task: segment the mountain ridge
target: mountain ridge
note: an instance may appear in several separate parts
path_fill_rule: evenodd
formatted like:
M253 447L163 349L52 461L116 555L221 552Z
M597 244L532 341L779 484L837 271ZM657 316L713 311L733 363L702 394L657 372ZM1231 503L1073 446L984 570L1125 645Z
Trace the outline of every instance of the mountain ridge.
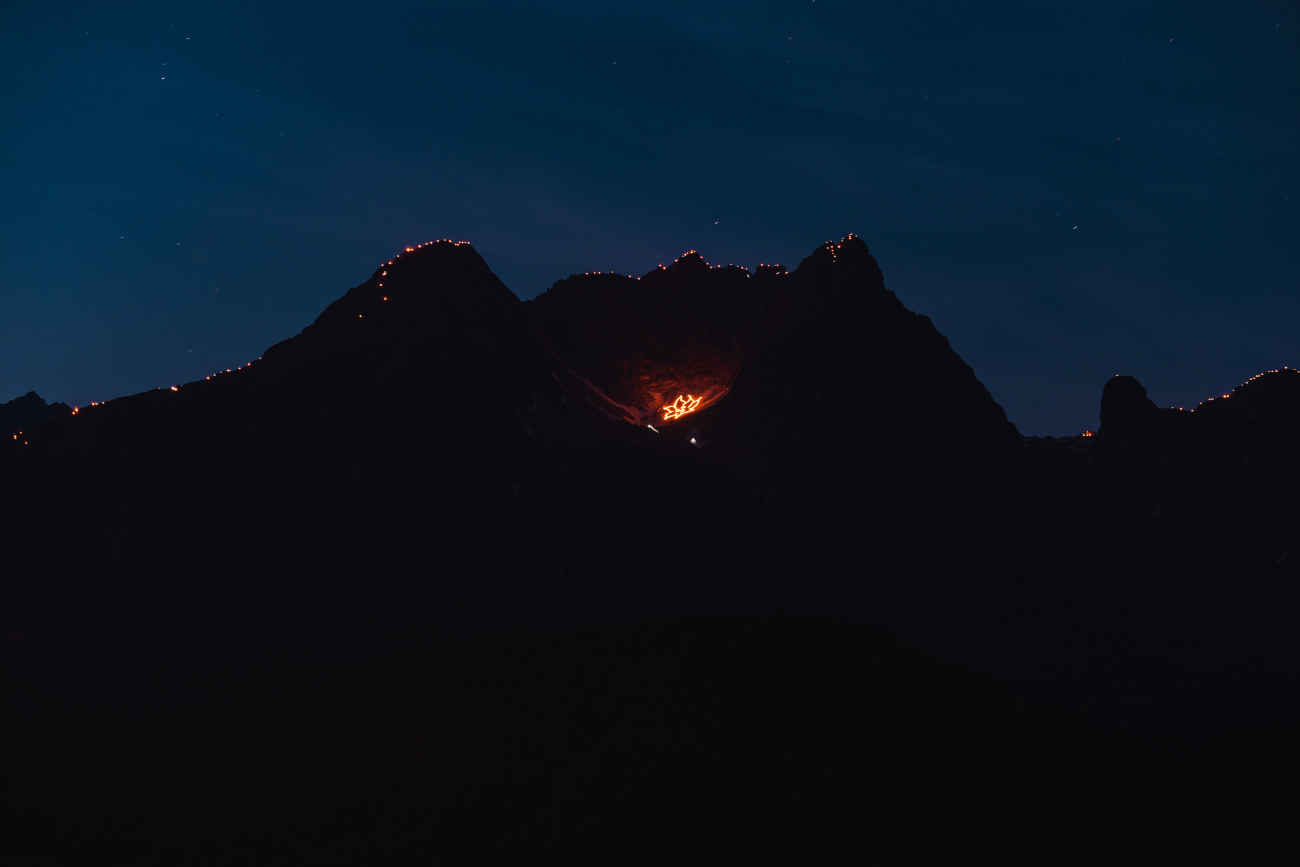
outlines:
M414 534L411 515L383 502L422 502L421 486L445 486L456 495L434 510L448 526L464 526L468 515L484 512L483 543L507 556L490 569L527 572L541 547L572 550L554 537L570 532L530 514L569 514L607 526L587 565L643 547L635 528L595 518L581 501L591 484L621 502L638 490L659 512L630 506L652 526L664 525L672 493L646 490L648 468L660 461L716 492L735 484L735 515L760 508L792 529L824 510L827 533L842 524L835 509L863 509L856 487L824 487L840 471L825 461L831 453L887 480L884 491L924 514L937 502L989 499L1032 531L1054 570L1079 568L1047 550L1087 521L1068 500L1097 458L1145 478L1152 463L1174 463L1199 480L1209 472L1187 455L1261 441L1289 475L1287 443L1297 406L1287 369L1258 378L1235 399L1203 404L1196 412L1156 409L1135 379L1116 376L1103 389L1101 431L1067 451L1031 447L928 318L908 311L888 288L864 241L852 235L820 246L793 271L709 266L695 251L640 278L595 274L571 276L530 302L519 302L468 243L443 241L406 249L326 308L315 322L241 369L91 407L34 428L10 449L64 449L85 479L104 479L98 517L117 515L118 476L143 478L197 527L206 523L202 494L182 494L150 464L155 453L175 454L218 503L260 490L270 497L257 527L230 531L278 560L273 501L285 491L317 490L291 522L299 539L318 539L332 525L348 538L347 515L368 526L388 520ZM826 546L799 531L763 572L772 574L754 594L774 605L781 569L806 570L800 545ZM202 539L175 517L127 521L132 540L152 521L177 538ZM617 466L623 489L609 492L585 467ZM960 531L975 550L1006 532L973 525ZM724 572L718 554L690 541L687 556ZM701 398L694 412L664 420L667 401ZM489 540L504 519L518 541L502 546ZM1273 404L1253 398L1254 413L1233 413L1246 396L1268 392ZM201 453L230 469L225 478L193 460ZM39 519L26 508L14 518L40 536ZM544 609L528 581L502 578ZM1054 493L1042 481L1060 470L1071 480ZM337 516L318 526L312 520L329 501ZM241 462L265 468L257 479L235 469ZM1038 518L1025 511L1028 502L1052 505ZM1041 590L1024 584L1014 598L1034 599ZM826 580L825 566L814 565L814 583ZM396 548L421 560L408 540ZM895 526L900 539L921 531ZM214 563L235 557L210 550ZM1268 550L1286 541L1278 529ZM462 551L462 569L476 557Z
M1000 830L971 833L992 849L1017 835L998 809L1077 839L1101 820L1082 799L1099 769L1148 768L1152 749L1212 757L1253 785L1264 778L1219 749L1269 720L1299 720L1297 610L1300 376L1284 368L1187 413L1154 408L1137 379L1118 377L1102 389L1102 427L1092 437L1024 438L930 320L903 307L859 237L819 245L796 269L711 267L695 252L641 277L575 274L528 303L517 299L469 244L447 241L407 248L249 366L111 401L36 425L0 446L0 628L5 689L34 709L69 705L128 721L178 713L176 749L218 793L235 784L193 746L239 727L249 778L271 780L282 750L298 756L294 780L333 768L352 788L283 784L305 813L285 831L236 824L281 846L326 813L384 840L360 793L379 790L406 843L427 854L431 838L464 840L506 821L581 840L592 822L612 836L647 833L638 810L667 820L679 842L700 829L672 804L722 754L709 803L733 803L727 827L761 838L752 816L795 816L811 830L880 773L879 834L901 850L928 826L931 801L909 777L912 758L948 738L927 774L970 773L941 815ZM1046 785L1079 819L1057 817L1037 797L984 800L975 781L997 772L971 756L991 742L1030 792ZM1168 827L1185 808L1208 822L1225 806L1217 784L1171 776ZM30 711L36 759L0 753L7 767L64 767L60 743ZM113 738L86 723L89 743L132 743L153 781L172 760L145 739ZM263 718L347 747L336 757L263 734ZM1058 782L1033 769L1062 743L1085 744ZM1260 735L1281 772L1292 767L1282 739ZM123 809L159 809L157 791L145 787ZM176 813L185 834L211 834L202 818ZM687 396L700 404L675 419L662 416ZM798 745L827 738L811 764ZM877 702L862 671L889 685ZM1117 795L1132 823L1144 808ZM339 684L362 705L340 707ZM1060 854L1049 834L1033 851ZM849 841L852 822L825 839ZM59 772L85 783L76 763Z
M39 397L35 391L30 391L25 394L0 405L0 436L14 436L37 424L72 412L73 408L62 402L48 403Z

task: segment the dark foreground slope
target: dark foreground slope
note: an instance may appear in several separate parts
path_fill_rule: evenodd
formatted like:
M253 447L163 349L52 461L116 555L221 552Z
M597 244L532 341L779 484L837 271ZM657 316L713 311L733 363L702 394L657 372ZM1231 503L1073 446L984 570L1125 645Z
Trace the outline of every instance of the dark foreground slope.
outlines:
M1264 422L1175 419L1181 433L1158 437L1131 400L1107 400L1098 438L1025 442L944 337L890 293L864 243L853 236L818 249L795 270L710 268L695 255L640 278L580 274L521 304L468 245L440 242L403 253L251 366L178 388L135 395L42 424L0 449L0 611L10 737L3 748L6 829L30 859L121 855L150 860L474 858L547 854L621 861L678 856L856 851L898 860L968 859L973 853L1074 862L1262 841L1292 807L1294 682L1285 659L1241 638L1268 614L1274 634L1286 634L1286 592L1229 605L1204 585L1241 587L1243 550L1260 562L1296 539L1287 517L1245 534L1267 513L1294 515L1295 430L1287 391L1251 408ZM1270 469L1243 486L1233 470L1244 449ZM702 399L695 412L664 421L662 408L687 395ZM1251 587L1289 574L1249 572Z

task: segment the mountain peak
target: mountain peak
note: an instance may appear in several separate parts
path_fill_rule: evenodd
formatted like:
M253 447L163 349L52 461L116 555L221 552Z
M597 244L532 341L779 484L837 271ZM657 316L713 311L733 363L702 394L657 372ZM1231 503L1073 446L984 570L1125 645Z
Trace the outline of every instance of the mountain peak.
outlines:
M1141 441L1148 438L1158 407L1147 395L1146 389L1135 377L1117 374L1105 384L1101 400L1099 436L1115 442Z
M820 281L825 281L843 288L883 285L884 277L866 243L858 236L850 234L838 241L826 241L801 262L797 270Z
M291 368L328 356L352 358L351 364L377 364L384 358L383 366L427 364L435 357L444 360L480 358L513 341L518 343L519 299L496 275L468 241L439 240L408 247L379 266L367 281L355 287L327 307L314 322L297 335L266 350L264 367Z
M649 273L655 274L661 271L682 275L687 274L696 274L704 272L711 268L698 251L691 250L684 253L668 266Z
M376 270L370 280L349 292L373 296L375 289L387 288L391 291L377 293L380 298L387 297L391 300L404 292L438 295L442 301L453 302L462 297L474 297L482 293L468 293L460 291L464 282L494 284L508 295L514 296L493 273L481 255L466 241L437 240L406 248ZM502 300L505 296L498 292L490 292Z
M0 435L9 436L28 429L33 426L47 420L72 413L72 407L60 401L49 405L34 391L30 391L23 395L0 405Z
M844 255L848 260L870 255L868 246L861 238L854 233L850 233L838 242L829 240L823 243L813 254L814 256L821 255L828 255L835 260Z

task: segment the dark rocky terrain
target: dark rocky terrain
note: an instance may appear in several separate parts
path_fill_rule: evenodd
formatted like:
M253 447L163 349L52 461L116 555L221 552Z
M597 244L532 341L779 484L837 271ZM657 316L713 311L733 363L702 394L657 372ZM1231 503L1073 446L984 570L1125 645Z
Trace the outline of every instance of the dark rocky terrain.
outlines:
M72 413L73 408L63 403L48 404L34 390L0 405L0 435L13 438L24 430L47 420Z
M437 242L401 254L248 367L55 417L0 445L0 617L9 736L0 750L5 819L16 853L34 863L107 855L180 863L268 860L497 860L509 856L652 862L689 852L711 857L842 854L919 862L975 858L1080 863L1247 850L1273 842L1295 807L1300 531L1300 373L1274 370L1191 412L1158 409L1130 376L1105 384L1096 436L1024 439L934 325L898 302L860 238L822 245L795 270L712 268L694 253L640 278L578 274L521 303L469 245ZM694 412L665 421L663 409L686 395L701 399Z

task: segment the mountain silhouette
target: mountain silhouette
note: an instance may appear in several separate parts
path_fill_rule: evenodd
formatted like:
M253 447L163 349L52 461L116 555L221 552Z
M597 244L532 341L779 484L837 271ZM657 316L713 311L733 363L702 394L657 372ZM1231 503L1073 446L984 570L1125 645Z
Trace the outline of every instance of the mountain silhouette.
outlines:
M79 833L60 835L67 853L117 851L141 859L258 854L341 858L458 852L648 857L689 845L720 855L860 847L887 854L1059 856L1070 839L1084 858L1119 846L1208 848L1291 802L1229 793L1264 790L1297 766L1283 734L1295 719L1300 379L1291 369L1268 372L1192 412L1157 408L1132 376L1106 383L1095 436L1024 438L930 320L903 307L860 237L821 245L795 269L712 267L696 252L642 276L576 274L522 303L468 243L441 241L406 249L328 307L314 323L244 367L49 418L0 445L0 612L6 692L24 738L2 755L11 783L4 804L35 852L66 816Z
M0 405L0 434L11 437L30 427L59 416L71 413L73 408L63 403L48 404L33 391Z

